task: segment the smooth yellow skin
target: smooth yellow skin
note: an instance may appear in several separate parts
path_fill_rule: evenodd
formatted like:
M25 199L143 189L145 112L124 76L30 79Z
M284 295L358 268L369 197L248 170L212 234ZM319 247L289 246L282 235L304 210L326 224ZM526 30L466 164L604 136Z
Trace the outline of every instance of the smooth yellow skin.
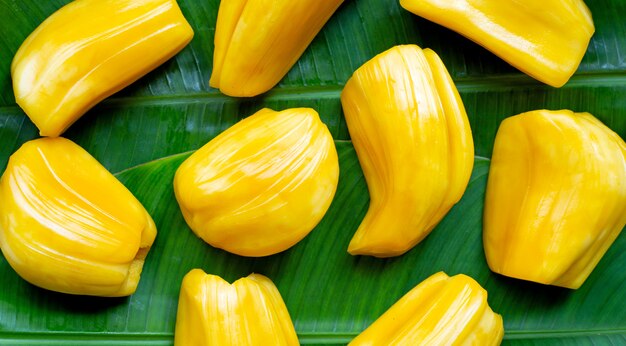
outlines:
M338 159L332 136L315 111L309 108L296 108L278 112L268 109L263 109L228 129L193 154L179 167L174 180L175 194L187 224L200 237L213 246L242 256L267 256L286 250L304 238L319 222L329 208L337 187L339 171Z
M232 285L218 276L207 274L199 269L194 269L187 274L183 280L179 301L175 334L175 346L233 346L300 345L288 311L278 290L271 280L261 274L253 274L235 281Z
M229 96L248 97L259 95L269 90L283 78L297 61L313 39L344 0L223 0L220 4L216 26L213 71L209 83L211 87L219 88L221 92Z
M487 302L487 292L472 278L462 274L449 277L442 271L429 277L406 294L371 325L351 342L348 346L433 345L473 345L482 346L499 345L504 334L502 317L492 311Z
M488 264L493 272L516 278L575 289L580 287L626 224L626 144L620 137L588 113L574 113L568 110L553 111L537 110L508 118L502 122L496 137L488 181L485 204L483 241Z
M75 0L60 9L43 22L24 42L13 59L11 70L16 101L39 129L42 136L58 136L87 111L102 100L129 85L173 56L189 43L193 36L193 31L183 16L175 0Z
M582 0L400 0L401 6L413 13L455 31L479 44L521 71L542 82L555 87L560 87L566 83L577 69L587 49L591 37L595 30L591 14L589 10Z
M354 255L368 255L383 257L400 255L412 248L428 234L462 196L468 183L473 166L474 152L472 136L466 113L458 93L445 67L437 55L430 49L423 50L414 44L395 47L377 56L358 69L346 84L341 96L342 105L350 134L366 179L370 195L370 208L349 245L348 252Z
M58 137L37 139L27 142L11 156L6 170L0 180L0 247L7 261L22 278L39 287L64 293L101 296L126 296L134 293L138 284L145 257L156 236L156 227L146 210L128 190L87 152L69 140Z

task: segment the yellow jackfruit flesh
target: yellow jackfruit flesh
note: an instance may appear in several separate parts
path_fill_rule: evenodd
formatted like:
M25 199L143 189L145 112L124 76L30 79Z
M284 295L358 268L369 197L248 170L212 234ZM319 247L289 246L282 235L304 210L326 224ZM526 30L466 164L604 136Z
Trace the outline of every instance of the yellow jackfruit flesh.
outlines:
M482 346L499 345L504 333L502 317L492 311L487 302L487 292L474 279L462 274L449 277L442 271L429 277L406 294L390 308L370 326L352 341L349 346L367 345L371 346L408 345L471 345Z
M58 136L87 111L102 100L129 85L179 52L193 38L193 31L183 16L175 0L75 0L60 9L43 22L24 42L13 59L11 70L16 101L39 129L42 136Z
M288 311L278 290L271 280L261 274L253 274L235 281L232 285L218 276L205 274L201 269L194 269L187 274L183 280L179 300L175 334L175 346L192 346L229 346L300 345Z
M486 194L484 217L484 247L489 266L494 272L516 278L575 289L581 286L626 224L626 144L621 138L589 113L574 113L568 110L553 111L538 110L511 117L503 121L496 136Z
M210 80L210 87L219 88L222 93L230 96L249 97L261 94L269 90L281 80L296 62L316 35L344 0L233 0L220 2L214 41L215 45L213 63L213 70Z
M103 296L126 296L134 293L138 284L145 257L156 236L156 228L149 214L131 193L87 152L69 140L58 137L32 140L26 143L10 157L7 169L0 180L0 247L7 261L22 278L39 287L64 293Z
M587 49L590 40L595 30L590 11L582 0L405 0L400 0L401 6L413 13L455 31L479 44L521 71L538 80L554 87L560 87L566 83L577 69Z
M459 95L445 67L437 55L430 49L423 50L413 44L395 47L377 56L358 69L347 83L341 95L341 99L349 131L367 182L370 195L369 210L349 245L348 252L354 255L368 255L383 257L400 255L412 248L428 234L463 195L472 171L474 155L473 141L466 113Z
M174 181L175 194L187 224L200 237L213 246L242 256L265 256L280 252L294 245L308 234L319 222L329 207L337 188L339 169L337 154L331 134L312 108L296 108L278 112L268 109L263 109L233 126L212 140L188 158L177 170Z

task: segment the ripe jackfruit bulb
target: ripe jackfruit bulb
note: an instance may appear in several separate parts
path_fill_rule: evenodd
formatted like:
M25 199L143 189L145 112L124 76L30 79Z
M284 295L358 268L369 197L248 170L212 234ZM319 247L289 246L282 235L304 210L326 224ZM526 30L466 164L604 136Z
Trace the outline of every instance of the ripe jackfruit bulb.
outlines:
M218 276L207 274L199 269L193 269L183 279L179 300L175 332L175 346L219 346L255 346L274 345L278 346L299 345L298 339L288 311L278 290L270 279L260 274L253 274L235 281L232 285Z
M77 0L70 2L46 19L24 42L13 59L11 70L16 101L39 129L42 136L58 136L87 111L102 100L129 85L173 56L189 43L193 36L193 30L183 16L175 0Z
M320 222L330 205L337 187L339 171L338 159L332 136L315 111L309 108L295 108L278 112L268 109L264 109L234 125L194 153L177 170L174 181L175 194L185 219L190 228L210 245L243 256L267 256L283 251L300 241Z
M582 0L404 0L400 0L401 6L413 13L455 31L479 44L521 71L542 82L555 87L560 87L566 83L577 69L586 51L595 29L590 11Z
M470 178L474 160L473 139L465 110L459 95L444 65L435 52L412 45L394 47L375 57L357 70L347 83L341 95L341 99L348 128L366 180L370 195L370 205L367 214L350 242L348 252L354 255L368 255L383 257L400 255L412 248L431 231L462 196Z
M429 277L406 294L390 308L369 327L352 341L348 346L435 345L461 345L494 346L499 345L504 334L502 317L490 308L487 301L487 291L474 280L468 276L461 274L450 277L443 272L439 272Z
M248 97L259 95L269 90L283 78L297 61L310 43L339 6L344 0L232 0L220 2L214 41L213 71L209 83L211 87L219 88L221 92L229 96Z
M136 198L111 174L83 149L69 140L59 137L32 140L26 143L10 157L6 170L0 179L0 247L9 264L22 278L39 287L64 293L101 296L126 296L134 293L137 287L145 258L156 236L156 227L150 216Z
M487 187L484 216L484 247L489 266L494 272L516 278L575 289L581 286L626 224L626 144L621 138L589 113L574 113L568 110L553 111L538 110L507 118L502 122L496 136Z

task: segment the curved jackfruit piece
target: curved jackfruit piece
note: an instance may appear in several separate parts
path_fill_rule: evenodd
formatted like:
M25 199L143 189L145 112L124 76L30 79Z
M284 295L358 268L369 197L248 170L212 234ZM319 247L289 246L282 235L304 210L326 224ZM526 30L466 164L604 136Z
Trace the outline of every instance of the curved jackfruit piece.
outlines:
M496 137L489 174L485 203L483 241L489 267L496 273L516 278L575 289L581 286L626 224L626 144L621 138L589 113L574 113L568 110L553 111L538 110L507 118L501 124Z
M300 345L288 311L278 290L270 279L260 274L253 274L235 281L232 285L218 276L206 274L201 269L194 269L187 274L183 280L179 300L175 333L175 346L193 346L229 346Z
M175 0L77 0L69 3L50 16L25 40L13 59L11 70L16 101L38 128L42 136L58 136L93 106L109 96L129 85L176 54L190 42L193 36L193 31L183 16Z
M504 331L502 317L490 308L487 301L487 291L470 277L462 274L449 277L443 272L439 272L426 279L406 294L364 331L351 342L349 346L367 345L371 346L406 345L471 345L482 346L499 345L504 335Z
M220 2L214 41L215 45L213 63L213 71L209 83L211 87L219 88L221 92L229 96L248 97L259 95L269 90L283 78L297 61L317 34L339 6L344 0L234 0Z
M59 137L38 139L27 142L11 156L6 170L0 180L0 247L9 264L25 280L37 286L54 291L73 294L116 297L133 294L139 282L144 260L156 236L156 227L150 216L136 198L111 174L83 149L69 140Z
M348 252L354 255L368 255L383 257L400 255L412 248L428 234L462 196L470 178L474 160L473 139L465 110L459 95L445 67L435 52L429 49L423 50L413 44L395 47L377 56L358 69L347 83L341 95L341 99L349 131L367 182L370 195L369 210L349 245Z
M177 170L174 181L175 194L186 222L193 231L210 245L243 256L267 256L286 250L304 238L319 222L329 208L337 187L339 171L338 159L332 136L315 111L309 108L296 108L278 112L268 109L263 109L233 126L212 140L188 158Z
M562 87L576 71L585 53L595 29L590 11L582 0L461 0L400 0L401 6L413 13L457 32L482 46L521 71L538 80L554 87Z

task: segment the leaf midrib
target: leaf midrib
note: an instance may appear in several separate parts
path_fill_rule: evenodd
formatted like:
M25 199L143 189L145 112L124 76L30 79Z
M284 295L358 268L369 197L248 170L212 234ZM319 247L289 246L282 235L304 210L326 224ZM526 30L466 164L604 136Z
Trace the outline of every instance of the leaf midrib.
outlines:
M152 165L157 163L176 159L185 156L189 155L197 150L190 150L165 156L152 160L135 165L121 170L116 172L112 172L113 175L117 177L126 173ZM474 157L475 161L490 161L490 158L485 157L476 155ZM351 140L334 140L335 143L351 143Z
M150 95L119 97L112 97L102 102L100 107L135 106L186 104L215 101L219 102L247 100L260 100L264 101L281 100L318 99L339 98L344 85L326 85L324 86L310 86L282 87L273 90L264 95L249 99L241 99L229 97L216 90L212 90L208 92L198 92L183 94ZM552 90L553 88L538 82L523 74L505 74L507 75L456 78L455 83L460 93L469 92L478 92L494 90L511 90L529 88ZM573 76L570 80L562 89L584 86L597 86L626 85L626 70L614 70L607 72L582 73ZM16 103L11 105L0 106L0 113L19 109Z
M70 340L74 340L88 337L94 339L107 339L113 341L152 341L171 340L174 333L113 333L87 332L0 332L0 340L22 340L20 341L51 339ZM626 328L612 328L614 329L552 330L510 330L505 332L504 340L524 340L554 338L573 337L577 338L584 337L591 337L615 335L626 335ZM304 344L311 343L344 343L356 337L357 333L335 333L321 332L298 333L300 341Z

